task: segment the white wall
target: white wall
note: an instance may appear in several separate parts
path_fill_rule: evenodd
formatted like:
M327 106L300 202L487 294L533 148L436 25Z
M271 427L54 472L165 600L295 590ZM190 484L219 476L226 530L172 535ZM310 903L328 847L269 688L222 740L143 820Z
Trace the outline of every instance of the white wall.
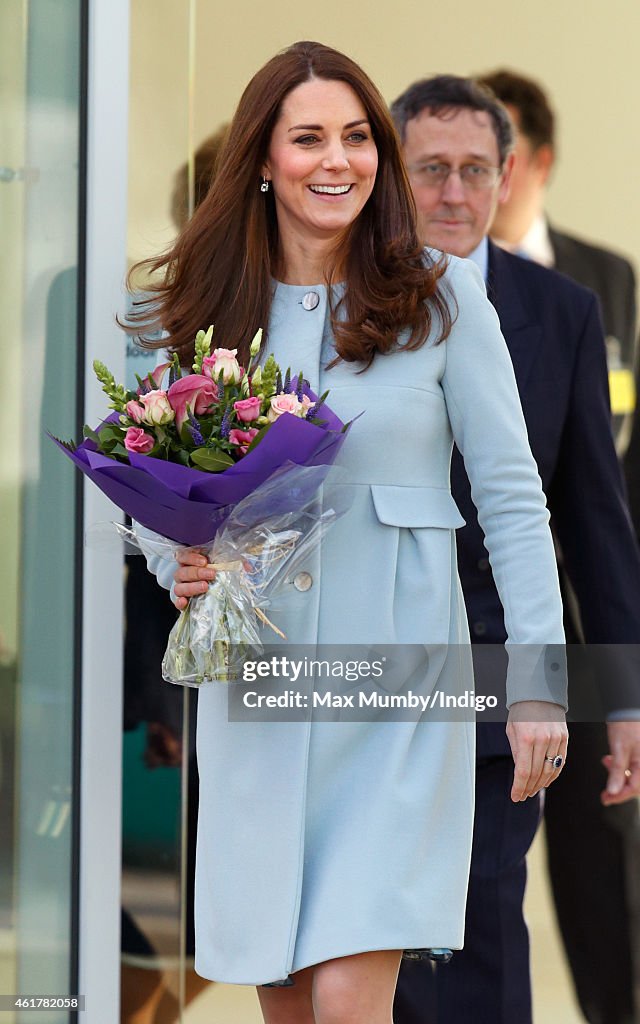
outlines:
M281 48L300 38L317 39L342 49L363 65L390 102L415 78L439 72L468 74L506 65L538 78L550 92L559 116L560 159L549 198L549 209L557 223L630 254L640 269L640 206L635 192L640 149L635 114L640 102L640 79L637 73L640 14L639 0L537 0L537 4L516 0L452 0L435 4L398 0L388 4L373 0L366 6L338 0L306 5L290 0L231 0L192 0L196 13L195 124L194 140L197 144L221 122L231 116L244 85L259 66ZM185 159L188 144L188 0L132 0L132 105L130 197L130 258L152 253L172 237L167 206L173 170Z

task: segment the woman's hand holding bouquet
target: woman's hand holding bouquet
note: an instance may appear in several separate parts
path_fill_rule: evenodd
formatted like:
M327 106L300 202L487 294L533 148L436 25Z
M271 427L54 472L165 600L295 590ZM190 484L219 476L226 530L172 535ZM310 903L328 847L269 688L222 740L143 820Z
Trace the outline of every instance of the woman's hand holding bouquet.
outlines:
M213 328L197 333L192 372L183 372L176 354L146 378L139 379L136 393L121 387L101 362L93 366L114 411L96 430L85 427L85 439L79 446L53 439L84 473L139 525L123 532L147 555L180 562L173 594L183 613L172 631L163 663L164 678L195 686L206 680L227 680L232 676L231 649L240 657L247 645L260 648L260 627L265 625L280 633L264 612L271 594L303 552L306 556L338 514L335 508L320 510L317 494L343 443L347 428L310 389L302 374L283 373L271 354L260 367L261 330L253 338L247 367L240 366L235 349L211 348Z

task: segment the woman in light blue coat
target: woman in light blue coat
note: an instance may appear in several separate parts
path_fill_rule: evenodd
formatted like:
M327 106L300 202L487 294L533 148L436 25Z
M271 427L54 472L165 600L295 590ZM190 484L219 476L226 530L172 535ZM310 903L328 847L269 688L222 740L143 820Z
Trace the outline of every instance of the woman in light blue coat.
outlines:
M330 405L344 421L363 411L341 452L352 498L350 509L285 588L277 618L291 643L393 645L398 652L428 646L419 686L422 695L473 689L468 630L456 565L455 528L463 523L448 488L453 440L464 454L504 609L511 650L528 652L508 681L509 733L516 762L515 799L526 799L557 777L553 759L566 753L563 686L545 673L545 645L563 643L561 604L545 501L528 444L509 356L481 280L469 263L421 252L398 144L382 99L357 64L321 44L300 43L274 58L253 78L240 102L213 188L172 250L153 265L166 272L152 310L138 316L148 327L157 316L186 364L197 328L214 321L218 344L241 350L260 324L267 324L265 354L272 351L282 366L303 367L314 391L330 388ZM474 722L437 720L429 711L417 721L228 721L228 689L211 683L198 694L200 797L196 883L196 971L216 981L257 985L266 1024L390 1024L393 992L402 949L461 947L473 816ZM186 550L176 563L149 563L180 608L205 589L213 574L199 553ZM272 987L291 975L293 986Z

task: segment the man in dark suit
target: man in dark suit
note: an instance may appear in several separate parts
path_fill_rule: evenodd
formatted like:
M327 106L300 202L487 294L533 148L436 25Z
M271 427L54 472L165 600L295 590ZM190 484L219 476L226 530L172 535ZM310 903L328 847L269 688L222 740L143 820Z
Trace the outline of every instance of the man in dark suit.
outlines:
M555 117L547 96L537 82L511 71L498 69L477 79L490 88L507 109L516 129L515 164L507 200L498 207L490 232L492 239L502 246L566 274L595 292L600 302L606 339L614 433L618 453L622 455L628 444L635 399L633 380L636 345L636 283L633 269L628 260L611 251L558 230L549 223L544 211L548 183L555 161Z
M402 139L423 238L428 244L475 261L483 273L511 354L532 448L547 496L555 536L579 603L585 639L592 644L637 644L640 640L640 559L631 529L610 424L605 349L596 296L561 275L503 251L487 241L488 229L498 204L507 198L513 165L513 129L506 111L490 94L470 80L443 75L411 86L391 107ZM527 931L521 910L526 876L525 857L537 827L540 802L512 803L509 750L502 725L478 726L476 818L464 949L447 965L405 962L401 970L393 1019L400 1024L531 1024ZM459 566L473 641L477 644L501 644L505 641L504 619L462 461L456 451L452 466L452 490L468 525L458 532ZM603 729L612 757L593 781L592 799L618 805L640 792L640 721L612 720ZM618 926L614 916L594 948L590 933L583 936L587 956L595 956L591 971L618 977ZM580 858L593 839L580 826L584 808L578 803L565 823L565 841L581 835ZM630 1024L634 1019L626 987L617 1016L588 1016L596 1024ZM607 705L623 712L640 704L634 693L615 694L612 683ZM567 767L575 760L577 771L595 773L591 761L585 765L570 743ZM589 991L584 1001L592 1013Z
M606 740L601 727L583 724L573 730L573 745L580 758L574 758L557 792L549 793L545 808L547 855L553 899L578 998L589 1020L605 1019L617 1024L623 1018L610 1007L633 1003L633 973L628 965L635 965L636 986L640 985L640 923L636 908L640 903L640 852L638 848L640 817L637 804L603 807L595 798L599 763ZM506 107L516 128L515 163L508 199L498 207L490 230L493 239L565 274L594 291L599 298L605 330L614 434L619 456L627 449L634 416L635 389L633 379L636 339L636 282L632 265L622 256L559 231L550 225L544 213L547 183L555 160L555 117L547 96L537 82L509 70L497 70L480 78ZM593 963L594 952L585 946L585 935L612 935L614 921L617 933L617 967L606 976ZM631 512L637 520L634 480L640 476L640 429L638 425L627 462ZM566 819L576 806L582 807L581 827L566 841ZM573 615L567 622L567 638L576 640L580 633L579 617L570 594ZM577 856L588 834L589 845ZM591 881L585 898L585 880Z

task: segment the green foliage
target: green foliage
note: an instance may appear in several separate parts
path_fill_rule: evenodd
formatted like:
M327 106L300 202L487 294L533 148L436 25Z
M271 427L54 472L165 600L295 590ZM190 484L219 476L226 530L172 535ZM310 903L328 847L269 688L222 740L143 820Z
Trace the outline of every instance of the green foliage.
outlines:
M192 451L190 457L192 462L200 469L210 472L220 472L234 465L235 460L225 453L221 451L205 447L201 447Z
M193 409L202 402L203 387L196 381L193 386L193 398L190 390L183 387L167 404L165 389L160 387L150 374L143 380L138 377L139 394L118 385L107 367L97 359L94 363L95 373L110 401L110 405L119 415L96 431L88 426L84 427L84 437L91 440L105 456L126 462L130 458L124 440L129 429L136 428L153 441L153 447L145 455L213 473L223 472L243 457L238 446L228 439L229 430L257 428L258 432L246 450L250 452L259 444L273 424L267 418L273 396L284 388L289 391L291 384L291 370L287 369L284 378L273 354L269 355L262 366L255 365L260 353L263 332L259 329L252 342L249 361L239 382L224 383L224 370L220 370L216 380L219 396L205 410L196 416ZM206 331L199 331L195 339L194 374L202 374L203 362L211 353L213 325ZM235 402L251 394L261 399L258 414L249 422L242 421L234 409ZM145 417L163 419L162 423L139 423L127 414L127 404L130 400L148 408ZM171 378L176 381L186 377L175 352L171 360ZM329 392L325 392L317 402L310 422L320 425L324 422L317 414ZM158 399L148 398L149 392L162 390ZM174 411L180 418L180 431L177 419L171 419ZM249 391L249 376L253 382Z
M273 355L274 354L270 354L267 359L262 369L262 373L260 385L260 390L267 398L275 393L276 382L279 370L278 365Z
M180 363L179 357L177 352L173 352L171 369L173 376L175 380L180 380L182 377L182 369Z
M98 446L100 445L100 439L98 433L89 426L85 424L83 428L83 437L90 439Z
M200 374L202 371L202 366L204 358L209 356L213 331L214 328L212 324L206 332L202 330L198 331L195 340L195 354L192 368L194 373Z
M272 425L272 423L268 423L262 427L254 437L247 449L247 454L254 449L259 442L260 442Z
M110 408L114 409L119 412L125 412L127 403L130 399L131 395L122 385L118 385L113 376L106 366L98 360L94 360L93 367L97 377L102 386L102 389L110 400Z

